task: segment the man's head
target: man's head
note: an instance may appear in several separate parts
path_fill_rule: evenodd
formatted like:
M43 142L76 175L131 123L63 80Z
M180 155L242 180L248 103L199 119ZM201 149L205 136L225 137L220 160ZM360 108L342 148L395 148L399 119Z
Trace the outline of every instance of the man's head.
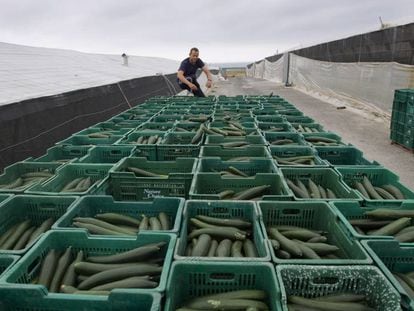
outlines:
M199 56L199 52L198 48L192 47L194 48L191 48L189 55L189 59L192 64L195 64L197 61Z

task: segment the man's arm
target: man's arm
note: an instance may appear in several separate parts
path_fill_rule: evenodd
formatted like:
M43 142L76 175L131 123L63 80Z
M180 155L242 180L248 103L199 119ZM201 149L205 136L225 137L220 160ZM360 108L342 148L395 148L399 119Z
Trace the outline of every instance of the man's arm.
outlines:
M206 64L205 66L202 67L202 71L206 74L208 80L205 87L210 88L212 84L212 77L211 73L208 68Z
M184 75L184 71L180 70L178 70L177 75L177 77L182 83L187 85L188 86L193 90L197 90L197 86L192 83L186 79Z

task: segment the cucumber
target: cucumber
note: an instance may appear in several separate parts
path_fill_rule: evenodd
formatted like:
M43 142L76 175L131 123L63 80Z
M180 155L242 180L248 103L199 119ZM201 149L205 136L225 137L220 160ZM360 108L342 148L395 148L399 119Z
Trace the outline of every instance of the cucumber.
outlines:
M75 264L82 261L83 259L83 252L81 249L77 254L77 255L74 261L70 264L63 277L62 281L62 285L64 285L75 286L76 282Z
M75 222L89 224L101 227L122 234L131 235L135 235L135 232L123 229L117 226L98 219L90 217L76 217L72 219L75 221Z
M216 240L212 240L210 246L207 256L208 257L215 257L216 252L218 245L218 241Z
M309 178L308 180L308 184L310 191L309 190L310 196L310 197L316 199L320 199L321 197L318 186Z
M49 292L58 292L62 284L63 283L61 283L67 269L71 262L72 258L72 248L70 245L65 251L63 255L59 258L52 280L50 284Z
M171 228L169 217L165 212L160 212L158 215L159 220L161 224L162 230L170 230Z
M321 198L326 199L324 198L328 198L326 191L322 186L318 185L318 188Z
M231 250L231 257L238 257L236 258L244 257L242 253L243 243L242 241L235 241L232 243ZM247 241L246 239L245 243Z
M307 188L306 187L300 179L296 179L296 183L299 188L305 193L307 198L310 198L310 195Z
M314 243L304 242L304 244L313 250L320 256L321 256L336 252L340 250L337 246L325 243Z
M238 193L237 192L233 198L233 200L248 200L252 198L254 198L265 193L265 191L271 187L270 185L263 185L259 186L253 187L252 188L244 190Z
M276 250L280 249L280 244L277 240L273 239L271 239L269 240L273 249Z
M368 235L393 235L397 233L406 227L410 225L411 221L411 218L405 217L399 218L401 219L396 220L389 224L379 229L372 232L368 232Z
M189 244L188 242L187 247L185 251L185 256L190 257L192 253L193 246L190 242Z
M160 249L166 245L167 244L164 242L149 244L124 252L112 255L104 256L92 256L87 258L88 262L101 263L124 263L141 261L150 258L159 253Z
M358 190L364 197L369 198L370 198L369 194L368 193L364 187L363 184L357 181L355 181L354 186L354 188Z
M394 273L393 274L393 275L403 288L409 297L412 299L414 298L414 291L404 280Z
M220 226L218 226L209 224L202 221L196 218L190 218L190 224L195 227L198 228L216 228Z
M109 264L104 264L94 263L83 261L79 261L74 264L74 269L77 274L85 275L87 276L98 273L104 271L121 268L128 267L135 267L138 269L150 267L154 268L159 266L157 264L143 263L136 262L134 263Z
M124 267L112 269L100 272L93 275L89 277L84 281L79 284L77 288L81 290L86 290L99 285L121 280L127 278L136 276L157 275L161 274L163 268L159 266L154 266L146 264L140 265L135 265Z
M241 219L235 219L219 218L202 215L197 215L196 218L206 223L216 226L222 226L235 227L241 229L245 229L250 228L252 227L252 223Z
M376 191L370 181L365 175L363 178L363 179L362 183L364 187L369 195L371 199L378 200L382 200L382 198Z
M277 249L275 252L276 257L280 258L281 259L290 259L291 257L290 253L285 251L281 249Z
M87 291L77 290L75 287L66 285L62 285L60 290L61 290L62 293L68 294L87 295L106 295L106 296L110 294L110 291Z
M90 234L105 235L126 235L117 231L110 230L106 228L101 227L93 224L87 223L77 222L73 222L73 226L80 228L82 228L87 229Z
M18 178L14 181L7 185L2 185L2 188L5 189L12 189L17 188L23 186L24 183L22 178L20 177Z
M17 223L12 226L5 232L4 232L0 238L0 249L3 249L2 244L6 242L7 240L13 233L16 229L19 224Z
M218 199L220 200L228 198L233 196L236 193L232 190L224 190L220 192L216 195L218 195Z
M51 249L48 253L42 263L38 281L38 285L39 284L45 286L48 290L51 283L59 258L59 254L55 249Z
M297 243L302 252L302 257L305 259L321 259L319 255L313 250L309 247L303 242L298 240L292 240Z
M88 190L92 183L92 181L90 177L86 177L88 178L84 178L76 187L74 191L75 192L82 192Z
M203 257L207 255L209 251L211 243L211 236L207 234L201 234L198 239L196 244L193 248L191 256L198 257Z
M208 234L213 237L221 238L225 238L235 240L245 240L246 238L246 232L241 231L235 228L227 227L219 227L217 228L205 228L194 230L188 235L188 239L191 239L199 236L202 234Z
M150 280L149 276L143 277L144 276L141 276L137 277L132 277L112 282L104 284L91 288L92 291L113 290L111 289L120 288L154 288L158 286L158 283Z
M200 127L195 134L192 139L190 143L191 144L196 144L200 142L202 138L202 136L204 132L203 128L201 125Z
M223 239L219 244L216 251L216 257L229 257L231 253L231 251L232 241L228 239Z
M143 214L142 213L142 217L139 227L140 232L142 230L149 230L150 226L149 225L149 220L147 216Z
M269 234L271 238L276 240L280 243L281 249L286 251L295 256L300 257L302 256L302 252L299 246L294 242L287 238L283 235L275 228L270 228L269 230Z
M302 230L286 231L281 232L285 237L291 239L308 240L312 238L320 237L321 235L312 231L305 229L300 229Z
M229 166L227 170L236 175L238 175L244 177L248 177L250 176L245 173L232 166Z
M250 239L246 239L243 243L243 247L244 253L246 257L259 257L255 246L253 242Z
M14 231L3 244L2 247L4 249L9 250L13 249L14 245L18 242L22 234L24 234L24 232L30 228L31 221L29 219L19 223L19 224Z
M39 236L49 230L52 226L54 222L54 219L52 218L48 218L32 233L28 242L27 241L27 245L28 245L38 238L38 236Z
M133 167L127 167L127 171L133 172L135 175L143 177L162 177L163 175L158 174L147 171L139 168Z
M37 227L32 226L23 233L20 237L16 244L14 245L13 250L19 250L25 247L27 243L30 238L31 234L33 233L36 228Z
M305 242L314 243L324 243L328 241L326 240L328 240L326 236L323 236L319 235L321 236L317 236L310 239Z
M384 220L366 219L350 219L349 222L352 226L357 226L362 229L377 229L382 227L392 222L391 220Z
M68 183L62 188L61 192L66 192L66 191L71 189L75 189L76 187L83 179L82 177L78 177L80 178L76 178Z
M149 222L151 230L162 230L162 226L160 222L157 217L150 217L149 220Z
M414 242L414 231L410 231L402 234L399 234L395 236L395 239L401 243L412 242Z
M374 210L365 212L364 214L368 216L373 218L386 219L398 219L402 217L405 217L414 218L414 210L400 210L384 208L379 208Z
M337 294L333 294L322 296L313 299L321 301L340 302L362 302L366 301L366 296L364 295L355 294L351 293L341 293Z
M336 195L331 189L327 188L326 191L328 200L329 199L336 199L337 197Z
M100 214L96 214L94 217L98 219L109 223L121 225L126 225L138 228L140 224L139 220L129 216L116 213L104 213Z
M382 185L381 188L382 188L390 193L396 198L399 200L404 200L405 198L404 194L396 187L392 185L388 184L384 185Z

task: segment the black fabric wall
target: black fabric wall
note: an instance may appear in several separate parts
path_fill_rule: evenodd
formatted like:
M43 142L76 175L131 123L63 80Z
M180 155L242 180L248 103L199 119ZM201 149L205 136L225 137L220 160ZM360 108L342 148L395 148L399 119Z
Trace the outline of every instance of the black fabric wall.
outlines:
M0 169L31 156L36 157L41 155L56 142L68 137L73 133L79 131L96 123L106 120L123 111L129 109L128 105L121 92L118 84L111 84L102 86L84 89L61 94L28 100L7 105L0 107ZM141 104L148 98L159 95L174 95L180 90L176 82L176 73L164 76L155 76L139 78L120 82L119 85L132 106ZM175 86L175 90L169 88L165 79L169 80Z
M316 60L334 62L397 62L403 64L414 65L414 22L406 25L398 26L341 39L305 48L292 51L296 55ZM278 60L283 54L266 57L266 59L272 62ZM249 69L253 64L248 64Z

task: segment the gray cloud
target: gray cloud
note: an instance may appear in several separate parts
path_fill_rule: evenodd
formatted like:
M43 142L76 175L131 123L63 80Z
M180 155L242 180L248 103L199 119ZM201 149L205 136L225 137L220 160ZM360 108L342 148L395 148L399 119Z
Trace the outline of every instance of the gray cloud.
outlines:
M171 1L167 0L125 0L121 1L107 0L81 0L67 1L39 0L35 1L25 0L15 1L1 0L0 23L0 41L29 45L72 49L89 52L102 53L117 53L126 52L130 54L156 56L170 58L178 60L186 56L190 47L199 46L203 60L212 62L227 61L251 61L260 59L275 53L276 49L280 51L299 46L305 46L377 29L379 28L378 16L382 16L384 21L393 21L405 18L414 12L414 0L397 0L333 1L329 0L311 1L264 0L260 1L238 0Z

